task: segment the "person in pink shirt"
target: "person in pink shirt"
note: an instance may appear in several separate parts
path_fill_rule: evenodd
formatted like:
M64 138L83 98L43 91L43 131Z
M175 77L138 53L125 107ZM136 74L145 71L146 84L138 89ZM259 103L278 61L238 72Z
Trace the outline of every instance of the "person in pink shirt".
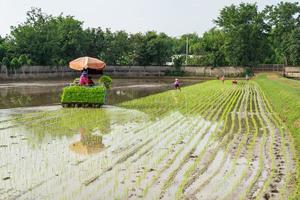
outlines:
M221 78L223 84L224 84L225 78L224 74Z
M178 88L181 92L180 83L179 81L176 77L174 84L174 86L177 91Z
M81 86L88 85L89 85L88 76L87 72L85 71L83 71L80 77L80 79L79 83Z

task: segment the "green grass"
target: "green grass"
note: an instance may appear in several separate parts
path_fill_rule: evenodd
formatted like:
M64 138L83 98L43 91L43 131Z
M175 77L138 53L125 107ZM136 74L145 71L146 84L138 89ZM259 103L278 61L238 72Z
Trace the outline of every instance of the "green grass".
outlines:
M257 77L255 81L259 84L261 88L270 102L273 108L278 114L280 118L293 136L295 149L296 149L297 159L300 155L300 81L291 80L274 75L261 74ZM300 195L300 173L299 158L296 163L297 165L297 171L296 184L297 186L293 196L296 200Z
M87 87L79 86L68 86L70 87L66 87L63 89L63 93L61 99L61 103L83 103L100 104L104 104L105 98L105 94L106 90L104 86Z
M178 91L172 90L165 92L133 100L125 102L119 104L119 106L124 107L128 109L133 109L141 111L147 114L152 118L166 114L173 111L178 111L182 114L191 114L195 106L199 106L204 101L208 98L217 93L217 94L224 93L232 89L230 81L223 85L219 81L210 81L206 82L196 85L183 88L182 91Z

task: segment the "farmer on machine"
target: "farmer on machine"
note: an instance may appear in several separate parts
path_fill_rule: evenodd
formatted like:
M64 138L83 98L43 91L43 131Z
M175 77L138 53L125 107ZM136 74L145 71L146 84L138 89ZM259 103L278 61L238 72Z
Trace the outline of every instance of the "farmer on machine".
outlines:
M88 75L87 71L83 71L80 77L79 84L83 86L84 85L88 85Z

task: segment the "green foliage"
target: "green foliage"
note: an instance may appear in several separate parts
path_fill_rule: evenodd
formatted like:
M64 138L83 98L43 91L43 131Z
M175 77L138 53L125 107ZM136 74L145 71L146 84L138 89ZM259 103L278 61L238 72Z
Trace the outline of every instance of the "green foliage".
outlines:
M200 61L199 59L199 64L202 65L214 66L214 67L218 66L222 66L226 65L224 48L225 46L225 33L221 30L219 30L214 28L209 31L205 33L204 34L201 40L200 47L198 48L202 49L202 52L203 56Z
M245 69L244 76L253 76L254 74L251 68L247 67Z
M2 60L2 65L7 66L5 67L10 67L10 62L8 58L6 57L5 56Z
M299 31L300 27L299 18L300 7L298 3L282 2L273 6L266 6L263 11L259 11L256 4L243 3L226 7L221 10L219 16L215 22L217 27L208 31L201 37L195 33L185 34L179 37L171 37L165 34L152 31L141 33L130 34L124 31L113 32L109 29L103 30L99 27L86 29L82 28L83 23L71 16L54 16L43 13L41 9L33 8L27 12L27 18L25 22L12 28L9 36L0 39L0 61L6 57L10 60L22 57L20 61L21 65L41 65L62 66L66 65L75 58L88 55L102 59L109 65L164 65L171 60L172 56L186 54L190 55L187 60L187 65L224 66L251 66L261 63L282 63L290 65L300 65L299 54ZM25 63L25 55L28 63Z
M133 36L133 38L136 49L134 49L133 54L133 56L135 59L134 63L145 66L148 65L165 65L166 62L170 60L171 56L174 54L173 49L173 41L170 37L163 33L158 34L154 31L150 31L145 34L146 35L140 34L135 35L137 36Z
M92 87L76 86L68 86L70 87L66 87L63 89L63 93L61 99L61 103L85 103L100 104L104 104L105 96L105 91L106 91L105 87L101 86Z
M186 50L187 44L188 42L188 54L196 55L201 54L201 49L199 52L199 46L201 39L198 35L197 33L193 33L189 34L185 34L178 38L179 39L174 39L173 43L176 54L183 55L181 54L186 54Z
M106 89L110 89L112 84L112 80L109 76L105 75L104 75L100 77L99 82L101 84L103 84Z
M34 64L43 65L57 65L57 63L52 61L63 59L65 64L75 57L81 56L86 54L86 48L84 48L85 43L84 32L82 28L82 22L79 21L70 16L65 17L61 15L56 17L42 13L41 9L34 8L27 12L27 19L24 23L12 28L11 35L8 41L9 49L12 49L16 55L23 55L21 54L29 55Z
M248 4L242 3L238 6L232 5L221 10L220 15L215 22L225 33L226 40L225 41L224 50L226 58L230 65L241 66L248 66L255 65L264 61L265 56L268 51L267 39L267 35L265 32L266 25L264 19L264 15L259 12L256 4Z
M176 71L181 71L181 68L185 60L186 59L182 56L177 56L173 58L174 68L175 66Z
M5 57L6 51L5 44L5 40L1 38L3 37L0 36L0 61L3 61L1 60Z
M78 83L79 85L80 79L80 78L75 78L72 83L77 85Z
M19 62L18 58L13 58L10 63L10 66L15 69L21 66Z
M292 33L290 35L288 43L289 43L288 49L289 63L292 65L299 65L300 63L300 27L292 31Z
M28 65L29 61L28 57L26 57L28 56L23 54L19 57L18 61L21 66L26 65Z
M265 8L264 12L266 16L266 20L268 23L269 29L268 34L269 32L269 37L270 45L272 49L272 55L271 59L277 63L283 63L288 65L293 64L300 64L300 62L295 62L295 57L297 56L297 52L295 52L295 45L291 48L290 44L291 36L298 33L293 31L300 28L299 17L300 10L300 6L298 2L280 2L278 5L268 6Z

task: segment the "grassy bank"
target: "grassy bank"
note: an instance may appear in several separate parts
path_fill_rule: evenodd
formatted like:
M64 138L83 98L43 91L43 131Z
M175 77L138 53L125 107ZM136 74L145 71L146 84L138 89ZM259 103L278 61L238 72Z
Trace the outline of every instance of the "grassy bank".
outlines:
M259 84L275 110L278 114L281 119L287 127L292 135L294 140L295 150L296 148L297 159L300 155L300 81L292 80L284 78L274 74L261 74L256 78L256 82ZM293 196L296 199L300 197L300 173L299 158L297 161L297 172L298 172L296 180L297 184L297 188Z

